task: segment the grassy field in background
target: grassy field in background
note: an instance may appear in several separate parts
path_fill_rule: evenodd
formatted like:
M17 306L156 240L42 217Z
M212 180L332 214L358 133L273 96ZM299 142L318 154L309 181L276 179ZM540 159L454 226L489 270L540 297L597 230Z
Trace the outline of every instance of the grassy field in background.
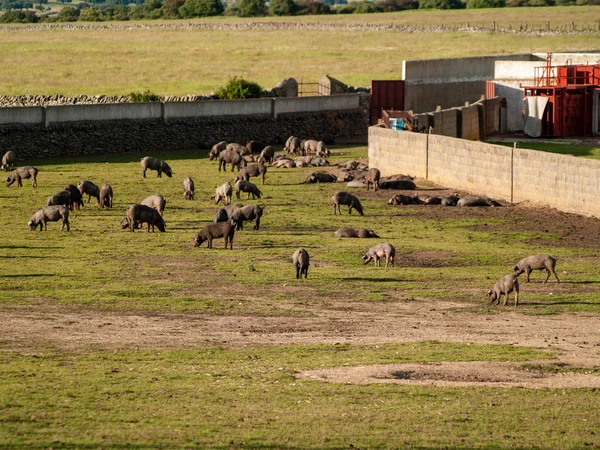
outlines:
M600 159L600 147L593 145L575 141L567 142L563 140L559 142L550 142L546 141L542 142L533 142L529 140L518 141L518 147L520 148L544 151L553 153L564 154L587 158L594 159ZM491 142L497 144L511 147L515 144L506 142Z
M588 283L599 283L597 247L565 245L557 234L511 227L501 219L468 214L444 219L427 217L428 208L391 208L386 204L387 192L376 198L360 191L367 216L334 216L328 199L341 185L301 183L310 169L269 169L260 202L267 207L259 232L247 227L235 235L233 251L223 249L222 239L215 242L213 250L193 247L192 240L197 231L212 220L216 207L209 198L217 185L232 177L231 172L219 173L204 151L155 155L169 160L175 178L141 178L140 155L27 161L40 169L37 190L26 181L23 187L0 188L0 223L5 237L0 245L0 309L47 304L79 308L91 312L185 313L190 314L309 317L313 307L335 301L368 306L384 302L423 301L438 298L462 304L461 310L484 315L502 315L513 308L489 308L483 303L484 292L524 254L547 252L559 257L563 267L569 266L569 283L551 286L555 294L552 302L540 283L529 285L519 312L534 315L600 311L600 292ZM301 345L238 349L218 348L168 350L106 349L92 344L71 350L21 341L17 349L0 341L0 446L8 448L162 448L185 447L242 448L365 448L388 447L439 448L581 448L596 441L598 393L595 389L524 389L332 384L295 379L298 371L323 367L415 361L526 361L553 358L552 351L511 345L423 342L370 345ZM60 233L58 223L49 223L47 232L30 232L26 224L32 213L65 184L85 179L114 186L115 209L101 210L93 204L71 213L71 231ZM166 233L127 232L118 227L127 205L157 192L167 196ZM375 242L355 239L337 240L331 233L340 226L368 226L397 247L397 265L386 269L362 265L360 256ZM299 245L308 249L312 263L308 280L295 281L290 255ZM410 255L427 251L444 256L442 265L427 267L404 262ZM366 156L366 147L336 147L332 163ZM181 180L188 175L196 181L196 201L183 200Z
M20 32L16 25L0 29L0 54L5 68L0 75L0 95L55 94L70 95L125 94L148 89L159 95L202 94L212 92L233 76L243 76L269 89L287 76L306 82L316 82L327 73L350 85L369 86L372 79L400 79L402 60L535 52L591 50L598 48L598 33L536 35L482 32L409 33L396 31L287 29L261 30L152 28L148 29L29 29ZM597 27L600 7L508 8L488 10L432 11L411 11L383 14L246 19L218 18L190 21L197 24L291 23L401 25L424 27L479 25L489 27L495 20L498 27L519 28L521 23L538 28L550 22L552 27L569 27L573 24ZM167 26L189 22L166 21ZM127 22L122 25L135 25L143 22ZM144 22L153 27L158 22ZM98 25L119 25L113 22Z

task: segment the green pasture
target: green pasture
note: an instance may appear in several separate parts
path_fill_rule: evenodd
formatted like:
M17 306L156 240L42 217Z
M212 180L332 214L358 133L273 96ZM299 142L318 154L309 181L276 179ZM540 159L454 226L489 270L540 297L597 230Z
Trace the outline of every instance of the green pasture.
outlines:
M588 144L584 142L570 141L561 139L556 142L545 141L539 142L535 142L528 140L518 141L518 147L520 148L536 150L560 154L570 155L593 159L600 159L600 148L598 145ZM504 141L500 142L491 142L499 145L503 145L512 147L515 144Z
M159 95L207 94L214 91L233 76L242 76L269 89L285 78L293 77L300 82L316 82L327 74L355 86L369 86L372 79L400 79L403 60L537 52L583 51L597 48L598 32L567 34L535 34L504 32L428 32L437 27L480 26L517 29L526 24L531 28L545 28L549 21L552 28L579 26L598 27L600 6L585 7L507 8L487 10L433 11L421 10L382 14L245 19L217 18L188 21L106 23L102 24L75 24L76 28L60 26L54 29L39 27L22 30L19 25L0 27L0 54L4 69L0 74L0 95L62 94L113 95L149 90ZM250 23L284 24L307 23L333 27L312 29L284 28L268 29L254 28L239 30L226 25ZM423 32L401 32L388 29L346 29L344 25L403 25L421 28ZM206 29L185 28L186 23L227 27ZM150 29L139 28L140 23L148 25Z
M57 305L91 312L166 313L310 318L333 302L355 305L439 300L457 302L464 307L448 314L503 315L515 308L489 307L484 303L485 291L523 255L548 252L559 258L558 270L563 283L543 285L539 271L531 275L534 282L523 286L520 313L528 315L595 313L600 310L597 248L565 246L556 232L528 231L527 222L513 228L503 220L473 211L440 220L428 217L426 207L393 208L385 204L390 192L371 194L359 190L367 215L334 216L328 199L341 185L301 183L312 169L268 169L262 200L241 199L242 204L264 203L266 212L257 232L249 225L235 235L233 251L223 249L223 240L215 241L213 249L192 247L195 233L212 220L216 207L210 199L216 185L234 177L231 172L223 173L200 151L158 154L172 165L174 178L141 177L140 154L21 162L39 167L37 190L25 179L23 187L0 187L0 224L4 237L0 243L0 309L6 310ZM557 367L539 362L556 356L548 350L503 344L491 345L435 342L280 346L237 349L216 347L167 350L107 349L91 344L73 350L24 341L17 347L0 341L0 448L407 448L579 448L598 444L598 391L591 389L446 388L421 386L330 384L296 379L298 371L327 367L423 361L514 361L556 371ZM60 232L58 222L49 223L47 232L30 231L26 225L32 213L63 185L85 179L114 186L114 209L100 210L94 201L71 213L71 232ZM166 233L130 232L119 229L126 206L157 192L167 197ZM384 240L396 245L397 265L387 268L361 265L361 256L368 247ZM290 255L301 245L312 255L308 280L295 280ZM374 228L381 240L336 239L332 233L341 226ZM335 147L332 163L366 156L366 147ZM196 201L184 201L181 180L188 175L196 181ZM430 265L413 266L414 256L430 252ZM569 370L592 371L596 368L582 367Z

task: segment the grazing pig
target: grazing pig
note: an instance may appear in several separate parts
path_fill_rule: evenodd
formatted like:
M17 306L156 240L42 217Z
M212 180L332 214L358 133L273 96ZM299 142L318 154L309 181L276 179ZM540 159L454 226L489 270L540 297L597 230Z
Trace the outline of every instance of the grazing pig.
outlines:
M391 244L387 243L383 243L372 247L368 250L366 254L362 256L363 264L368 264L371 260L375 260L375 266L380 266L380 259L385 258L387 268L389 262L393 267L395 256L395 248Z
M268 147L268 144L255 140L250 140L246 145L246 149L253 155L260 155L265 148Z
M187 177L183 179L184 194L184 198L187 200L194 200L194 198L195 188L193 180L189 177Z
M309 265L309 255L307 251L303 248L299 248L292 254L292 260L296 270L296 278L301 279L303 274L306 279L307 278Z
M212 249L212 242L214 238L218 238L225 237L225 249L227 249L228 241L231 249L232 249L235 227L233 224L227 221L227 222L212 223L203 228L196 236L194 240L194 246L199 247L205 241L207 241L207 247Z
M267 172L267 168L264 164L260 163L249 166L240 169L236 176L235 180L242 180L249 181L250 177L254 177L261 176L261 185L264 185L265 177Z
M236 198L240 199L240 192L247 192L248 194L247 199L251 194L254 200L256 197L261 198L262 193L256 185L250 182L243 180L238 180L235 184Z
M490 304L499 303L501 295L506 295L502 306L506 306L508 302L510 293L515 292L515 306L518 306L518 300L519 286L518 282L517 275L513 274L508 275L504 276L497 280L493 287L493 289L488 291L489 302Z
M341 239L342 238L380 238L373 230L362 228L340 228L333 234L337 237Z
M379 188L382 189L405 190L413 190L417 188L414 182L410 180L384 180L380 179L379 184Z
M63 231L66 224L67 231L71 230L68 219L69 215L69 209L63 205L54 205L52 206L47 206L39 210L33 215L28 223L31 230L34 231L39 224L41 230L47 231L47 222L62 220L61 231Z
M473 207L478 206L483 206L487 207L492 206L500 206L500 204L488 198L460 198L457 203L457 206Z
M290 136L286 142L285 149L285 151L289 154L296 154L298 155L302 153L302 142L300 138L294 136Z
M169 165L164 161L160 159L147 156L141 159L141 165L143 169L143 178L146 178L146 173L147 169L156 170L157 172L157 177L162 177L162 172L166 175L171 178L172 176L172 171Z
M100 202L100 190L97 185L90 181L86 180L84 181L80 181L77 186L82 196L87 193L88 197L88 205L90 202L92 197L96 198L99 204Z
M221 141L216 144L212 146L211 150L209 153L209 160L213 160L217 158L222 151L225 150L228 144L226 141Z
M409 196L401 194L398 194L388 200L388 204L393 205L402 205L417 204L421 204L422 202L418 196Z
M121 224L121 229L128 229L130 226L129 221L127 217L126 217L122 219ZM140 228L140 224L141 223L137 222L133 224L135 229L139 229Z
M339 213L341 215L340 205L348 205L348 214L351 214L353 207L361 216L365 214L364 213L361 203L357 197L347 192L339 191L334 193L331 199L333 206L335 216Z
M215 195L210 198L215 199L215 203L218 204L222 198L224 201L225 205L229 205L231 201L232 193L232 187L229 182L225 182L225 183L217 187L215 191Z
M113 204L113 190L110 184L108 184L104 183L100 190L100 208L105 208L103 207L112 208Z
M231 164L231 171L233 172L235 167L237 167L238 171L247 164L240 154L235 151L230 149L226 149L220 153L218 157L219 163L219 172L223 167L223 171L226 171L226 164L229 163Z
M128 207L126 212L130 231L133 232L135 228L135 224L138 223L142 224L147 222L147 231L150 232L150 226L152 226L152 232L154 232L154 228L156 225L160 232L165 232L165 224L163 218L155 208L141 204L135 204Z
M161 195L157 194L148 197L141 202L141 205L147 206L154 209L158 212L161 217L166 206L166 199Z
M361 169L355 169L347 170L345 169L340 172L340 176L344 179L338 180L343 182L347 181L358 180L363 180L366 178L367 174L367 170Z
M14 164L17 160L15 152L11 151L8 151L3 155L2 160L2 169L3 169L8 172L10 170L9 169L13 168Z
M47 206L58 205L62 205L67 207L71 210L73 210L73 204L70 191L66 190L63 190L49 197L47 201Z
M236 204L231 204L222 208L217 211L213 220L213 223L222 222L228 221L231 217L234 211L244 206L240 203L234 203Z
M241 156L246 155L251 155L251 153L245 146L238 143L231 143L227 145L226 150L235 152Z
M525 272L526 274L526 282L530 282L530 273L534 270L546 270L547 274L544 284L548 281L550 275L553 274L559 284L560 281L555 271L556 259L548 255L534 255L522 259L515 265L513 269L516 277Z
M459 197L455 196L447 196L441 198L441 205L444 206L456 206L458 201L459 201Z
M311 172L313 173L309 174L306 180L307 183L327 183L336 182L338 178L334 175L324 172Z
M370 185L374 185L373 186L374 191L377 191L379 188L380 176L381 176L380 171L376 168L372 168L367 171L365 178L365 181L367 186L367 190L371 189L370 188Z
M331 154L330 150L328 149L323 141L319 141L317 145L316 155L324 158L329 157Z
M273 147L271 146L267 146L262 150L259 159L258 157L258 162L263 163L267 162L272 165L274 159L275 151Z
M66 190L70 192L72 205L71 209L76 206L78 210L79 210L81 206L84 206L82 195L78 188L74 185L70 184L63 187L63 190Z
M243 229L243 221L251 221L255 220L255 224L254 229L259 231L260 224L260 220L262 216L264 207L259 205L250 205L237 209L230 214L230 220L232 224L236 226L236 229L241 230Z
M319 141L313 139L309 139L304 141L302 145L303 151L305 155L309 155L312 153L316 153L318 148Z
M24 166L16 169L10 173L6 180L6 187L10 186L16 181L18 186L22 186L22 179L27 179L32 178L32 187L37 187L37 179L38 169L34 167L30 166Z

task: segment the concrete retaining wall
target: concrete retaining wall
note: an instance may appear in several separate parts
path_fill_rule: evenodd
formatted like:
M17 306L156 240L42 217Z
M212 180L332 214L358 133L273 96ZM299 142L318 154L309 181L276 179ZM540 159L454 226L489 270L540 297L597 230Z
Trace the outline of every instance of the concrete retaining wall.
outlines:
M383 175L403 173L422 177L447 187L469 191L474 194L514 202L530 201L556 208L563 211L600 218L600 204L597 200L600 195L600 161L525 149L516 149L436 135L429 135L370 127L369 132L369 166L379 168Z
M273 99L274 103L274 118L281 114L315 111L335 111L352 110L359 107L359 94L350 94L348 95L318 96L312 97L288 98L279 98Z
M275 115L274 111L279 99L267 99L220 101L137 103L35 107L0 108L0 140L3 151L14 150L21 159L152 151L175 151L208 148L220 140L244 143L254 138L274 145L283 145L290 135L323 140L328 144L340 143L357 144L366 143L369 117L367 105L360 102L367 98L358 94L349 94L324 100L284 99L282 111L295 111Z
M11 124L40 124L44 123L44 116L45 112L43 107L15 107L13 108L0 108L0 125Z
M269 98L263 99L231 100L216 100L193 102L165 102L163 118L166 120L174 118L188 118L218 116L219 117L227 116L258 115L272 115L273 103L273 99Z
M162 104L158 102L150 102L148 103L132 103L112 104L51 106L45 107L45 125L50 126L51 124L60 123L86 121L138 120L158 119L162 117Z

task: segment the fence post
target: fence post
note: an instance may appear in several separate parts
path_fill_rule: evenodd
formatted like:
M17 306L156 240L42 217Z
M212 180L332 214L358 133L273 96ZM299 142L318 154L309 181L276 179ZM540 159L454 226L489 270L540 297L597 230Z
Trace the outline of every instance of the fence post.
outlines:
M511 150L511 166L510 171L511 179L511 183L510 200L512 204L514 201L514 151L517 147L517 142L513 142L513 147Z

